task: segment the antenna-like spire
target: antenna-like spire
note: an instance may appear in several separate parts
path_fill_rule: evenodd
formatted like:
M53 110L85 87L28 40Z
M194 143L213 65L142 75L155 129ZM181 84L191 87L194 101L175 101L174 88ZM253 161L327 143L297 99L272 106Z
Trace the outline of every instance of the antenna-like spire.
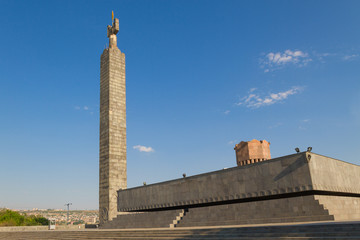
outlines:
M114 12L112 10L112 22L114 22Z

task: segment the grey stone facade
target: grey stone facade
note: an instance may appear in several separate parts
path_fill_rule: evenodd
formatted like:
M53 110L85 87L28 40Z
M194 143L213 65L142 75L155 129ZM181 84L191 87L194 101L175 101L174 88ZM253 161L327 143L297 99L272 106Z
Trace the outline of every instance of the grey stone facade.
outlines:
M108 48L104 50L101 56L100 79L100 136L99 169L99 203L100 225L110 220L117 216L117 190L122 189L126 189L127 185L126 156L126 118L125 63L125 54L120 51L116 45L116 36L114 33L109 36L110 43ZM117 19L116 18L113 25L116 28ZM112 31L117 33L116 29Z
M360 166L352 164L310 152L303 152L266 161L174 180L145 186L118 191L118 211L129 212L118 216L110 228L160 227L148 218L157 219L164 217L168 222L170 226L177 217L177 210L185 210L186 213L175 226L179 227L210 226L271 223L287 223L291 222L360 220Z
M140 211L165 208L178 208L196 204L216 204L226 201L235 201L250 198L275 196L282 194L297 193L311 191L327 191L347 194L348 193L360 195L360 168L359 166L313 153L303 152L266 161L203 174L170 181L118 191L118 211Z
M165 182L118 191L118 211L137 211L164 208L167 207L184 207L194 204L204 204L215 203L223 201L249 198L261 196L268 196L291 192L312 190L312 183L308 163L306 159L306 153L301 153L252 164L198 175Z

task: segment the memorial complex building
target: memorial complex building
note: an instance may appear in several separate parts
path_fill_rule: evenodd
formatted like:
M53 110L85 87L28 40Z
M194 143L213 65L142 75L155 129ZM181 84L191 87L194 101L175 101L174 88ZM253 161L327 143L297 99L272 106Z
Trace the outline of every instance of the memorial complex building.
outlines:
M360 220L360 166L307 151L271 159L270 142L254 140L235 145L236 167L178 179L127 189L126 162L126 98L125 75L125 55L118 49L116 35L119 30L119 19L113 19L112 26L108 26L109 47L105 49L101 56L100 95L100 144L99 163L100 169L99 198L100 228L143 228L213 226L268 223L284 223L316 221Z

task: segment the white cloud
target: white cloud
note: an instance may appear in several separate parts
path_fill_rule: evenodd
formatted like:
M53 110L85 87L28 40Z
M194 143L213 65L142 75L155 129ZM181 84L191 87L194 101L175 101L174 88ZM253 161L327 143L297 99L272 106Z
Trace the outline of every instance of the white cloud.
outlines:
M300 120L300 125L298 127L299 130L307 130L307 126L308 127L310 123L310 119L302 119L304 120Z
M76 110L80 111L81 110L88 111L90 108L87 106L82 106L82 107L77 105L73 108Z
M333 53L321 53L313 52L313 54L320 62L324 63L326 58L331 57L335 57L339 54Z
M252 88L248 91L251 92L253 92L258 89L256 88Z
M309 54L302 51L296 50L293 51L288 49L282 53L280 52L271 52L265 55L265 58L260 59L261 65L261 67L264 68L264 72L268 72L283 68L284 66L288 64L292 64L298 66L298 67L302 67L308 64L308 63L313 60L309 57Z
M301 87L295 86L290 89L286 91L275 93L271 93L267 96L261 96L258 94L254 93L254 91L250 91L248 96L243 97L236 105L241 106L239 105L243 105L249 108L257 108L265 106L268 106L285 100L290 96L298 93L302 91L304 89Z
M345 55L342 59L345 61L349 61L353 60L358 57L359 57L359 54L353 54L351 55Z
M133 149L135 149L141 152L152 152L156 151L151 147L149 147L138 145L134 146L133 145Z
M230 110L227 110L223 113L226 115L228 115L230 112Z
M351 61L356 60L360 55L356 53L350 54L345 54L340 52L336 53L321 53L313 52L313 56L322 63L325 63L327 59L331 57L334 60Z
M238 143L238 141L236 140L232 140L227 143L231 145L232 145L236 143Z
M307 130L307 128L303 126L299 126L298 129L301 130Z

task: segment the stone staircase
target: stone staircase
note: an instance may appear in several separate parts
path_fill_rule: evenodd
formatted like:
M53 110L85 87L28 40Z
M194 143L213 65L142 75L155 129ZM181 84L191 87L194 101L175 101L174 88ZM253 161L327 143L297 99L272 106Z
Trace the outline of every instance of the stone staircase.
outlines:
M180 215L184 211L181 209L177 210L160 211L152 212L141 212L125 214L120 214L115 218L113 220L106 223L101 226L101 229L121 229L144 228L168 228L173 221L175 217Z
M33 231L11 232L0 232L0 240L22 240L26 239L47 240L98 239L96 240L123 240L127 239L132 240L191 240L214 240L221 239L225 240L244 239L331 239L360 239L360 222L328 222L324 223L318 223L306 224L271 226L233 227L200 228L194 229L190 228L158 229L144 229L112 230L95 230L63 231Z
M180 214L176 216L175 220L172 220L174 221L170 224L170 228L172 228L176 227L186 214L188 211L188 209L184 209L179 213Z
M263 201L258 201L229 204L183 209L143 212L122 213L112 220L102 225L100 229L122 229L145 228L156 228L199 227L256 224L264 224L287 223L325 221L334 221L332 220L345 221L348 219L360 220L360 208L354 207L360 205L357 198L338 197L341 198L333 204L328 203L326 196L308 195L310 196L300 196L288 198L275 199ZM338 217L341 211L344 217L335 219L334 213ZM330 215L329 210L339 210ZM336 199L331 195L330 203ZM353 206L347 208L344 206Z
M185 218L180 221L175 227L191 227L214 226L236 225L255 224L264 224L287 223L304 222L327 221L334 220L334 216L330 214L328 210L313 196L302 196L298 197L269 200L266 201L250 202L204 207L194 208L190 208Z

